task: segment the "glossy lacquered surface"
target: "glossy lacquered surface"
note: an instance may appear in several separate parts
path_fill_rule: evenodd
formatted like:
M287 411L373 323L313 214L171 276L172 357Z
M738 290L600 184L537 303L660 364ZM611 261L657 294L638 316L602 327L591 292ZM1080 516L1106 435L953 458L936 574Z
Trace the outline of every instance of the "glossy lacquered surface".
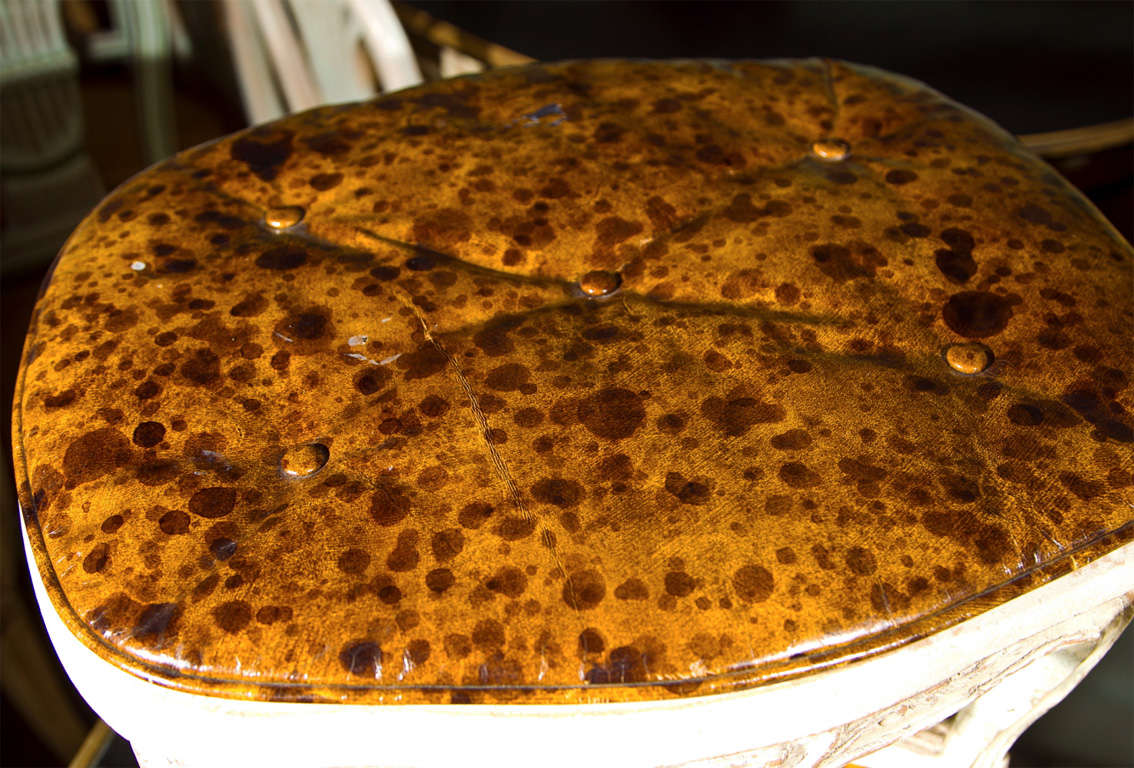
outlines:
M317 110L188 151L128 182L87 219L65 248L32 322L16 407L15 452L29 537L50 596L74 634L110 661L151 680L192 692L301 701L569 703L673 698L739 689L894 647L989 609L1130 540L1134 477L1130 404L1131 250L1078 194L998 128L915 82L834 61L710 63L599 62L536 66L405 91L368 104Z

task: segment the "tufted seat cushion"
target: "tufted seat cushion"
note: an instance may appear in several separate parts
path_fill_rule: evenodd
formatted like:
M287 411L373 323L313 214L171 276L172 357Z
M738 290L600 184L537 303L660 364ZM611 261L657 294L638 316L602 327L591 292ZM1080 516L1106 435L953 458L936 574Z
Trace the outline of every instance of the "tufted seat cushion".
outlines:
M958 624L1119 547L1134 535L1131 393L1132 251L1087 202L1003 131L919 83L843 62L599 62L540 65L444 82L361 104L313 110L187 151L127 182L86 219L63 249L30 328L15 408L15 458L27 536L52 603L72 633L103 658L131 673L181 691L258 699L363 703L576 703L665 699L743 689L881 652Z

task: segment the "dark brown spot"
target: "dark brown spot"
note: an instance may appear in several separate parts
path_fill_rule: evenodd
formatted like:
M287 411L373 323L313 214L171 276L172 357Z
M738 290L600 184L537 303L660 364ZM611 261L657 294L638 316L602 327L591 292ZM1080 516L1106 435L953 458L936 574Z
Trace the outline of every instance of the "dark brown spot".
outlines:
M801 295L800 289L792 283L783 283L777 287L775 293L776 299L779 303L787 305L793 305L800 299Z
M46 395L44 398L44 407L48 409L61 408L71 404L77 398L77 394L74 389L67 389L55 395Z
M970 253L942 249L935 252L935 259L937 267L952 283L965 284L977 271L977 266Z
M597 239L599 245L609 247L640 233L644 228L642 224L625 220L617 217L608 217L599 221L595 228Z
M199 600L210 595L216 589L220 579L219 574L214 572L207 577L196 584L192 591L193 599Z
M886 261L873 246L857 242L849 246L834 244L824 244L812 246L811 255L820 270L839 284L852 279L863 277L873 278L878 267L885 266Z
M381 649L376 643L365 641L355 641L344 646L339 655L339 661L344 670L352 675L376 679L381 677L383 655Z
M839 459L838 465L841 471L854 480L870 482L876 482L883 479L887 476L888 472L880 467L872 465L864 459L860 460L848 458Z
M532 494L536 500L546 504L550 504L562 508L569 508L577 505L583 497L585 491L582 485L575 481L557 477L545 477L538 481L532 488Z
M499 391L514 391L519 390L527 384L530 375L528 370L523 364L511 363L496 368L489 372L485 382L489 388Z
M411 380L428 378L444 370L447 364L447 358L434 344L424 344L414 351L400 356L396 363L404 372L404 377L407 381Z
M371 583L371 588L381 601L387 605L397 605L403 596L401 591L388 574L379 574Z
M634 433L645 417L645 411L640 397L632 391L619 388L605 388L579 401L577 408L577 418L590 432L599 437L610 440L616 440L628 437Z
M602 122L594 130L592 136L593 140L598 143L614 143L619 141L624 133L624 129L620 126L611 122Z
M215 532L207 534L216 538L210 538L208 545L210 552L217 561L225 561L232 557L235 553L237 548L237 543L233 540Z
M906 236L916 238L924 238L929 236L932 230L928 227L915 221L909 221L896 228L889 228L884 231L887 238L895 242L906 243Z
M910 183L918 179L918 175L912 171L904 169L894 169L886 173L885 178L886 182L896 185L902 185Z
M201 348L192 352L181 366L181 372L189 381L199 386L207 386L214 382L220 375L220 366L219 357L208 348Z
M420 665L425 663L429 658L431 654L431 647L429 641L419 638L411 641L407 644L406 651L406 656L411 663L415 665Z
M225 602L213 609L212 613L215 622L224 632L232 634L240 632L252 620L252 611L250 606L246 601L237 600Z
M455 557L462 551L465 541L464 535L458 528L450 528L435 532L431 540L431 548L435 558L440 562L445 562Z
M649 592L647 586L640 580L636 578L630 578L623 582L615 588L614 594L617 599L624 600L646 600L649 596Z
M512 598L519 597L525 590L527 583L527 578L521 569L511 566L506 566L499 569L485 582L485 586L490 590Z
M942 312L942 317L947 326L960 335L970 338L985 338L999 333L1005 329L1013 314L1011 306L1007 300L992 293L977 291L967 291L952 295L944 306Z
M178 510L169 510L162 515L159 519L159 528L168 535L177 535L187 533L189 529L191 519L189 515L182 511Z
M148 448L158 445L164 437L166 431L164 426L158 422L148 421L138 424L133 433L132 439L135 444L141 447Z
M678 472L670 472L666 474L665 485L666 490L684 504L697 505L707 503L710 497L710 488L704 482L688 481Z
M653 653L644 653L639 649L633 646L621 646L613 649L610 653L606 665L593 668L587 673L587 680L593 684L602 684L613 683L617 684L640 683L646 681L649 675L648 667L653 666L656 660Z
M521 318L507 317L490 322L473 336L474 344L490 357L497 357L510 353L514 348L514 344L508 334L519 327L522 322Z
M1134 442L1134 430L1125 419L1119 419L1126 414L1116 403L1110 404L1106 401L1114 396L1105 397L1092 387L1076 386L1065 392L1060 398L1061 404L1050 401L1046 402L1045 417L1055 426L1068 426L1074 418L1070 409L1089 422L1097 429L1096 435L1125 443ZM1116 388L1126 388L1126 374L1116 368L1100 368L1095 375Z
M269 605L260 608L256 613L256 621L261 624L270 625L279 621L289 621L293 613L291 608L286 606L273 606Z
M444 592L453 585L455 579L450 569L446 568L438 568L430 571L426 576L425 581L427 588L434 592L439 594Z
M579 634L578 641L578 646L580 653L584 655L597 654L601 654L605 648L605 643L600 632L594 628L586 628Z
M513 541L525 538L533 532L535 528L535 521L529 518L518 516L507 516L501 520L495 528L493 532L502 538L509 541Z
M448 655L453 658L460 659L465 658L472 651L472 644L470 640L467 636L460 634L453 633L445 636L444 641L445 650Z
M688 574L682 571L670 571L665 576L664 582L667 593L676 597L684 597L692 593L696 586L694 579Z
M343 178L343 174L337 173L323 173L317 174L311 178L309 182L310 186L319 191L326 191L339 185Z
M418 406L419 410L426 416L433 418L437 418L443 416L450 408L448 401L436 395L429 395L422 400Z
M423 215L414 221L412 235L416 245L429 247L441 252L448 252L452 247L469 239L471 235L471 219L465 212L455 208L443 208Z
M470 502L461 509L458 515L458 520L461 526L470 529L474 529L478 528L491 517L494 511L494 507L488 503L482 502Z
M195 269L197 265L197 261L192 258L182 258L178 259L167 259L162 261L158 269L159 273L172 274L182 274L190 272Z
M161 391L160 385L151 379L143 382L136 387L134 391L135 396L142 400L150 399L158 395Z
M177 623L181 613L181 607L176 603L157 603L147 605L138 616L134 626L131 631L131 636L135 639L147 639L159 646L164 638L177 633Z
M271 181L275 179L281 167L291 155L292 134L288 133L277 134L278 138L273 138L268 134L254 132L245 135L235 141L232 145L230 152L232 158L247 165L249 170L264 181Z
M307 252L297 246L281 246L264 251L256 260L255 264L260 268L275 270L291 270L303 265L307 259Z
M228 487L210 487L199 490L193 494L189 501L189 511L198 516L211 519L223 517L232 512L237 498L236 489Z
M369 564L371 559L369 554L363 550L355 548L350 548L344 552L338 559L338 568L343 572L349 574L360 574L364 572Z
M565 582L562 593L563 600L572 608L578 610L586 610L594 608L602 601L606 593L605 581L600 572L593 570L586 570L576 572L569 576Z
M1107 490L1102 482L1089 480L1073 472L1062 472L1059 477L1060 482L1077 497L1086 501L1093 499L1101 495Z
M838 170L829 170L824 174L826 178L834 183L842 185L854 184L857 180L857 176L853 173L847 170L840 169Z
M486 649L498 648L504 645L506 641L506 636L504 628L501 623L493 619L485 619L478 622L474 627L471 637L474 644Z
M410 508L410 500L402 486L384 479L378 481L377 488L372 496L369 512L372 517L379 525L388 526L394 525L406 517Z
M389 570L396 572L403 572L413 570L418 564L420 557L416 548L417 532L412 530L399 532L395 547L388 556L386 563Z
M544 421L544 416L543 412L536 408L522 408L513 415L513 419L514 423L523 428L532 428L540 425Z
M770 597L774 589L774 580L771 573L763 567L755 565L748 565L740 567L732 576L732 586L737 596L744 602L763 602Z
M109 551L108 545L104 542L97 545L90 551L83 561L83 570L87 573L94 573L101 572L107 564Z
M876 569L876 560L874 554L869 550L862 547L854 547L846 552L845 560L848 568L855 574L866 576L873 574Z
M357 391L364 395L369 395L377 392L387 385L392 377L390 371L385 368L370 367L357 374L354 379L354 385Z
M981 528L973 538L973 543L981 560L985 563L991 565L1001 563L1010 555L1012 548L1012 541L1008 534L1000 527L993 525L986 525ZM1018 559L1021 555L1014 555Z
M776 435L771 438L771 445L778 450L801 450L807 448L812 444L812 438L806 430L798 429L793 429L783 433Z
M633 474L633 463L629 456L623 453L619 453L604 458L600 463L598 469L599 476L603 481L620 482L630 480Z
M64 455L62 468L68 488L95 480L127 464L130 460L132 455L129 441L117 429L106 427L86 433L70 443Z
M974 502L982 495L979 483L973 478L951 473L943 476L939 482L949 497L955 501L965 504Z
M765 403L753 397L733 396L726 400L718 397L710 397L702 402L701 413L727 436L736 437L744 435L755 424L780 422L785 418L786 413L780 405L773 403Z
M1023 403L1016 403L1008 408L1007 415L1010 421L1015 424L1022 426L1036 426L1042 424L1043 420L1043 411L1036 406Z
M821 480L820 476L800 462L789 462L782 465L779 471L779 477L789 486L800 489L814 487L820 484Z
M286 337L287 342L311 342L319 340L329 334L329 315L327 311L322 309L312 309L288 315L276 328L276 333Z
M1030 203L1016 210L1017 216L1032 224L1047 225L1051 225L1053 221L1051 214L1046 210L1040 206Z

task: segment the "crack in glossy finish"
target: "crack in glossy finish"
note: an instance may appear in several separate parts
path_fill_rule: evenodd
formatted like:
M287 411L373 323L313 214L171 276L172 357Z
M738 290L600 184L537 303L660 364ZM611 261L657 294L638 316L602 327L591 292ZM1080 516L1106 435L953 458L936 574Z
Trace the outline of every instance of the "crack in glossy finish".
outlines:
M54 604L77 637L121 668L185 691L252 698L370 703L631 701L731 691L893 648L999 604L1131 539L1134 474L1130 388L1131 250L1080 196L999 128L916 82L840 62L606 62L540 65L448 81L357 105L320 108L185 152L127 182L85 220L65 247L30 328L15 409L14 451L25 524ZM854 149L834 162L819 149L834 135ZM996 353L985 361L945 351L977 343Z

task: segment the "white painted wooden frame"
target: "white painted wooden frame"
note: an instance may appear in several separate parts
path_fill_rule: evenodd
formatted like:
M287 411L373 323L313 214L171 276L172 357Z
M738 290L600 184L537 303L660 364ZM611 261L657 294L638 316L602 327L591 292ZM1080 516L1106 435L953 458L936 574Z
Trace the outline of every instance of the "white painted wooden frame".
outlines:
M245 110L251 123L256 124L321 105L359 100L374 96L377 88L369 71L372 66L383 90L389 92L422 83L422 76L409 40L388 0L224 0L225 20ZM365 65L357 56L364 49L369 63Z
M133 676L94 654L66 629L47 596L36 567L31 567L33 584L49 634L65 669L94 710L132 744L143 768L251 766L477 766L706 766L842 766L851 761L872 768L935 766L1003 767L1006 751L1021 731L1068 692L1107 650L1130 619L1134 600L1134 544L1129 544L1077 570L965 622L894 651L829 671L736 693L645 703L586 705L342 705L270 703L217 698L174 691ZM950 726L923 731L957 713Z

